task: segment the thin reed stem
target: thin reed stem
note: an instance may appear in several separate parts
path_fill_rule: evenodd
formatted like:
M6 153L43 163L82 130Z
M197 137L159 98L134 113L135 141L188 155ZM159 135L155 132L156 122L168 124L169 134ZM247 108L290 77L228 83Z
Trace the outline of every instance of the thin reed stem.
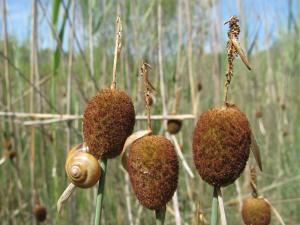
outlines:
M116 75L117 65L117 61L120 55L121 51L122 44L121 43L122 29L122 25L121 18L119 17L117 17L116 22L116 32L115 47L114 56L113 69L111 89L116 89Z
M217 187L214 187L213 196L212 206L211 217L211 225L217 225L218 223L218 200Z
M107 159L103 159L101 162L101 176L99 182L98 191L96 201L96 205L95 220L94 225L100 225L101 223L102 208L104 196L104 191L105 183L106 173L107 163Z
M164 225L165 217L166 210L166 206L165 206L160 209L155 210L156 220L156 225Z

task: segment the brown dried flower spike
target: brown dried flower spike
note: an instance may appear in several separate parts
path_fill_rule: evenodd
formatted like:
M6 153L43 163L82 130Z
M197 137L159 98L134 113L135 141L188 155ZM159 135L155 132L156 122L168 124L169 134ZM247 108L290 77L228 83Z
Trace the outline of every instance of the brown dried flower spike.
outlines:
M124 92L119 90L103 89L96 94L88 103L84 113L83 122L83 130L84 140L89 148L89 152L97 158L113 158L120 154L126 139L132 132L135 124L135 113L132 101L128 95Z
M114 158L121 153L123 146L128 136L132 133L135 122L135 113L132 101L128 95L124 92L116 89L116 82L117 60L120 55L122 44L121 45L122 25L120 17L117 17L116 24L116 37L113 70L111 88L99 91L88 103L84 113L83 122L83 131L84 141L89 148L89 152L98 159Z
M169 140L162 136L156 135L148 135L150 136L145 136L133 142L126 163L133 189L137 197L141 204L150 209L155 209L158 217L160 217L165 208L166 203L171 199L177 187L179 167L175 150L173 145ZM151 130L151 124L149 100L148 96L150 96L152 90L154 89L148 79L148 69L151 67L147 64L143 62L141 69L141 76L143 77L145 89L144 93L146 101L145 101L148 114L148 130Z
M240 46L238 42L238 36L240 32L240 28L238 24L239 20L236 16L232 16L225 24L229 23L229 27L228 36L229 39L227 43L227 68L226 77L225 88L226 86L225 93L225 103L227 103L227 100L228 88L230 84L231 80L233 76L233 70L234 66L233 65L234 58L238 55L239 55L243 62L250 71L252 69L251 68L243 50Z
M193 156L196 167L202 179L212 185L217 187L229 185L238 178L245 167L249 155L251 140L251 132L247 118L236 106L225 106L220 108L214 108L202 114L199 119L195 128L193 138Z
M172 197L177 187L179 167L177 158L173 144L163 136L153 135L149 136L146 136L134 142L129 153L127 164L131 182L136 195L141 204L150 209L159 209L166 205L166 204Z

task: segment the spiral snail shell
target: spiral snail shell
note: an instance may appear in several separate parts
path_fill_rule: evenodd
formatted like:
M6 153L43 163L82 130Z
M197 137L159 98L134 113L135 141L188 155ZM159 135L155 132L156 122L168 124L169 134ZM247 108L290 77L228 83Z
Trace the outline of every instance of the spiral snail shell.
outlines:
M100 177L100 167L98 162L96 158L92 155L86 152L81 151L81 149L80 145L73 147L69 153L66 160L65 169L68 177L71 182L78 187L84 188L88 188L93 186L96 184Z

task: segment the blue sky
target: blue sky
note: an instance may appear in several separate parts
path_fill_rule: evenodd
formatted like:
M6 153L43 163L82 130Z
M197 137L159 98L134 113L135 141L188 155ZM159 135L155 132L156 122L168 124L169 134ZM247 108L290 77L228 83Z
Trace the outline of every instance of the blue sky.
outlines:
M268 32L271 36L274 39L278 33L282 31L282 26L285 30L287 29L288 7L288 0L240 0L243 5L246 21L249 26L249 32L254 35L255 31L259 28L260 29L259 42L259 48L264 48L264 35ZM22 42L30 36L31 26L31 0L7 0L8 20L8 28L9 34L16 37L18 41ZM40 18L39 25L40 32L39 33L39 44L41 48L55 46L53 38L51 36L51 31L45 19ZM231 15L239 15L237 4L237 0L220 0L221 8L221 15L222 21L226 21ZM298 16L298 0L293 0L293 12L296 17ZM49 0L47 4L48 15L51 16L51 4ZM222 26L222 33L226 38L227 26ZM1 37L2 35L2 26L1 28ZM42 14L41 10L39 14ZM251 34L250 39L251 41Z

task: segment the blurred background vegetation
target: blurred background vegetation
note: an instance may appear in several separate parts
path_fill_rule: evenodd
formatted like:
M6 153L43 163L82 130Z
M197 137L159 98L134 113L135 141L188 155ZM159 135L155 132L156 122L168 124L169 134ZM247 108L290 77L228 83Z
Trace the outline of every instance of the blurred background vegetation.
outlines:
M299 89L300 85L299 22L300 15L298 0L227 1L223 0L146 0L126 0L122 1L110 0L21 0L1 0L0 79L0 152L1 156L0 175L0 224L37 224L32 210L38 201L48 210L45 224L93 224L97 187L86 190L78 190L66 206L62 217L56 214L56 201L68 183L64 169L66 153L71 146L82 142L81 119L61 120L50 116L60 114L81 115L89 98L98 90L110 86L114 51L116 15L120 15L123 22L122 49L117 72L118 76L117 87L125 90L133 99L137 115L145 115L142 82L139 76L139 67L143 58L152 66L150 78L156 90L151 114L158 115L163 113L161 91L165 90L167 109L169 113L173 112L176 91L181 88L181 100L176 113L198 115L209 108L223 104L226 66L226 51L227 27L222 24L232 15L239 16L241 29L240 42L248 57L253 70L248 72L239 59L235 60L235 70L229 94L230 101L238 106L248 117L261 150L263 166L263 172L258 172L258 186L260 193L268 199L280 213L286 224L300 224L300 176L299 172L300 158L299 152L300 146L300 102ZM195 176L191 178L181 164L178 192L179 214L176 208L176 200L170 202L167 209L166 224L199 224L199 218L202 214L209 221L211 206L212 188L201 180L193 164L191 151L192 133L195 120L184 120L182 130L176 137L182 147L182 151ZM154 213L140 206L133 193L126 174L121 168L120 158L109 160L104 207L103 224L119 225L124 224L154 224ZM248 166L236 184L223 188L228 224L243 224L239 211L241 199L250 194ZM153 125L155 133L165 133L162 121L154 120ZM9 112L19 112L32 113L28 118L18 114L8 117ZM146 121L137 121L135 130L146 128ZM273 213L271 224L280 224ZM253 155L250 155L249 164L255 165ZM48 115L42 120L39 115Z

